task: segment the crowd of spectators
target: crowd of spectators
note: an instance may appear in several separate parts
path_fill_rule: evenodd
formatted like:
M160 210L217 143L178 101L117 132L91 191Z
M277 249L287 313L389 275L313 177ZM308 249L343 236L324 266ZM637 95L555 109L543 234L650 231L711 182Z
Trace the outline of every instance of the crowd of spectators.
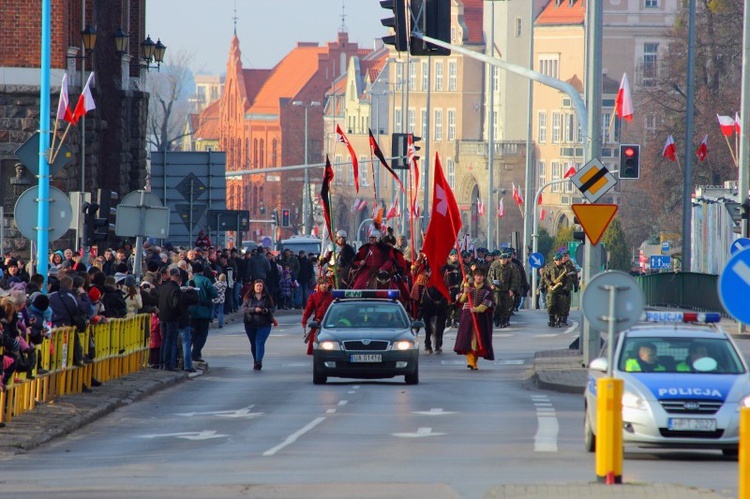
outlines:
M285 251L280 255L261 246L241 256L236 249L216 249L199 238L194 248L162 247L146 242L143 246L143 267L140 273L133 272L135 261L132 245L126 243L116 249L107 249L87 263L81 254L70 249L50 252L46 290L42 290L45 279L39 274L31 275L23 259L8 252L4 256L0 281L0 325L2 329L1 351L3 372L0 382L1 390L20 372L31 378L38 361L35 348L57 326L78 326L82 316L88 324L145 313L151 314L149 366L156 368L197 372L203 362L202 349L206 342L210 322L215 320L223 328L225 315L239 311L242 298L256 279L262 279L280 309L302 308L315 284L317 255ZM81 365L94 361L95 345L80 345L77 340L74 349L74 364ZM139 283L134 274L143 275ZM36 369L37 375L44 374L43 370Z

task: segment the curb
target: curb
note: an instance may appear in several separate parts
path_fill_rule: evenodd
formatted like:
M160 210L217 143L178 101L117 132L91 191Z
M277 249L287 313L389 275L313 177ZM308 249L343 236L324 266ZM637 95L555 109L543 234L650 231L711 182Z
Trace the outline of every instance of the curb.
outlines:
M544 380L535 369L532 378L536 386L541 389L565 393L576 394L582 395L585 391L585 387L547 381Z

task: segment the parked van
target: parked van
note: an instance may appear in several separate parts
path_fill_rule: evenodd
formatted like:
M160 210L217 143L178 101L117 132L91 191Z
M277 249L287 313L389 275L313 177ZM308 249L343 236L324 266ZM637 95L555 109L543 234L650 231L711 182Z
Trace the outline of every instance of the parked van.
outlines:
M300 251L305 251L306 254L313 253L317 255L321 253L322 242L321 239L315 237L298 235L299 236L293 236L288 239L281 240L278 245L278 251L282 252L287 249L290 249L294 255L298 255Z

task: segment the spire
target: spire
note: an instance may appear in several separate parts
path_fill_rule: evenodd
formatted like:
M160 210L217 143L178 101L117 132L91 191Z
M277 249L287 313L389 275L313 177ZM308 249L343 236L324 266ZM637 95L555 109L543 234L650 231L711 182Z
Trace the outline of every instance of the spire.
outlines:
M347 28L345 22L345 18L347 17L345 13L345 0L342 0L341 24L339 28L339 33L345 33L347 32Z
M234 16L232 17L234 25L234 34L236 37L237 33L237 22L238 18L237 13L237 1L235 0L234 3Z

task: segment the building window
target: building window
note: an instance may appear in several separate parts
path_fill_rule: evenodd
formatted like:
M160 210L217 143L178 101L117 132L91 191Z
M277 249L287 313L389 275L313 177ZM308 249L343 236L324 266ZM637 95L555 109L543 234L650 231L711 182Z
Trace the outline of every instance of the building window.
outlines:
M403 65L398 63L396 65L396 90L402 90L402 86L404 81L404 76Z
M644 7L647 8L658 8L659 6L659 1L657 0L645 0Z
M540 54L538 61L538 71L541 73L554 78L559 78L559 54Z
M435 86L434 91L443 91L443 62L438 60L435 64Z
M416 65L416 61L412 61L409 65L409 90L413 92L416 88L417 69Z
M574 143L575 135L576 132L574 116L573 114L565 114L565 122L564 141L568 143Z
M402 124L402 109L398 108L394 110L394 131L401 132L403 131Z
M657 115L654 113L647 113L645 120L645 127L649 134L655 134L657 130Z
M537 170L539 179L541 184L546 183L546 164L544 160L539 160L537 163Z
M522 20L520 17L516 17L515 20L515 37L519 39L522 35Z
M551 167L552 181L562 179L561 165L559 161L551 161ZM559 193L562 191L562 187L560 183L552 184L552 193Z
M537 142L542 144L547 142L547 111L539 111L538 116Z
M457 65L456 61L448 61L448 90L455 92L457 89Z
M416 113L414 109L409 109L408 112L408 133L410 133L414 134L416 129L416 121L415 123L416 117Z
M425 109L421 109L421 137L428 137L428 132L427 128L428 122L428 117L427 110Z
M360 185L364 187L369 186L368 179L368 172L369 162L367 156L360 156L359 161Z
M448 158L447 161L448 178L448 182L452 190L453 189L455 188L455 164L452 158Z
M438 141L442 141L443 127L443 109L434 109L434 140Z
M451 141L456 139L456 110L447 110L448 129L448 133L447 140Z
M563 184L565 187L565 192L569 194L570 194L577 190L574 185L572 181L568 181ZM577 171L581 168L582 164L580 163L568 163L565 169L566 173L571 167L574 167Z
M658 43L644 43L642 69L642 85L645 87L653 87L656 83L658 56Z
M265 165L265 142L262 138L259 143L259 167L264 169Z
M343 156L341 155L336 155L334 162L334 179L339 179L339 184L343 184L342 170Z
M492 120L493 126L492 124L493 137L496 141L499 135L499 127L498 129L499 124L498 122L499 120L497 111L492 110Z
M455 44L457 36L457 32L455 27L452 26L451 29L451 43Z
M558 112L552 112L552 144L560 143L562 138L562 114Z
M491 70L492 84L493 91L496 93L499 92L499 89L500 71L497 70L499 69L492 66Z
M273 167L279 166L278 165L278 140L274 138L272 141L271 165Z
M422 76L421 83L421 91L426 92L428 91L428 68L429 68L428 64L426 60L421 61L421 68L422 68L421 72Z
M258 168L258 139L254 139L253 142L253 168Z

